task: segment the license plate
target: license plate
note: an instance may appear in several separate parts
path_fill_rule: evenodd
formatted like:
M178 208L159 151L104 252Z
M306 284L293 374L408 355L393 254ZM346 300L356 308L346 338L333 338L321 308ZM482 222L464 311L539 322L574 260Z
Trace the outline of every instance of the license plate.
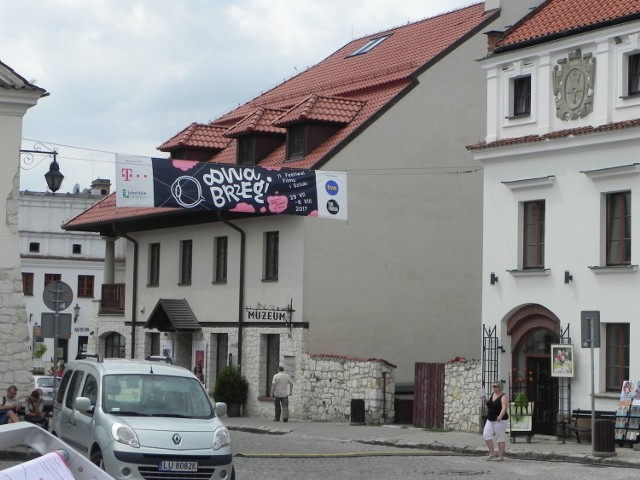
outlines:
M160 461L158 465L158 471L183 472L197 472L198 466L198 462L184 461Z

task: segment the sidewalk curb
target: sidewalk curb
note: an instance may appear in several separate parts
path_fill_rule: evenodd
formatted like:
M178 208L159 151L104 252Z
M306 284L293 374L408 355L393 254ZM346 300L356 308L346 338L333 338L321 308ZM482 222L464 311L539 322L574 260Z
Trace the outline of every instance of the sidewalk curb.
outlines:
M506 450L506 458L540 461L598 465L622 468L638 468L638 464L615 456L607 457L600 457L582 454L565 454L553 452L513 451ZM462 455L473 456L484 456L487 450L483 447L452 445L437 442L423 442L396 440L374 439L350 439L352 442L371 445L386 446L400 448L408 448L445 452L451 452ZM273 435L283 435L296 432L292 429L284 429L271 427L227 425L229 430L250 433Z

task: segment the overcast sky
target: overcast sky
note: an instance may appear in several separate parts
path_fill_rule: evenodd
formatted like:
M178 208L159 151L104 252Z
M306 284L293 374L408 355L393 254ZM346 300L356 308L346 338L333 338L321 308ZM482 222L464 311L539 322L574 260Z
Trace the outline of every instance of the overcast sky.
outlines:
M84 190L96 178L109 178L115 188L115 153L166 157L155 148L193 122L206 123L327 57L352 39L476 3L476 0L78 0L0 0L0 60L21 75L50 93L27 112L23 127L23 149L33 149L36 143L59 151L58 160L65 179L61 192L72 191L76 183ZM22 165L21 190L46 191L43 176L51 159L42 157L37 164Z

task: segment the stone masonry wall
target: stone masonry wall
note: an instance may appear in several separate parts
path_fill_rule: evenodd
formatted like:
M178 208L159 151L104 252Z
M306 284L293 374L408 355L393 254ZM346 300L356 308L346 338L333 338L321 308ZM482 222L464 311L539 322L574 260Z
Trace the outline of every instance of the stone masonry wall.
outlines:
M299 385L302 402L301 418L314 421L331 421L348 422L351 418L351 399L363 399L365 404L365 424L382 424L391 421L394 416L394 405L393 398L395 389L394 366L381 359L359 359L346 356L312 355L303 354L302 377Z
M482 407L481 392L481 383L482 373L480 360L468 360L461 358L449 362L445 366L445 388L444 429L471 432L479 432Z

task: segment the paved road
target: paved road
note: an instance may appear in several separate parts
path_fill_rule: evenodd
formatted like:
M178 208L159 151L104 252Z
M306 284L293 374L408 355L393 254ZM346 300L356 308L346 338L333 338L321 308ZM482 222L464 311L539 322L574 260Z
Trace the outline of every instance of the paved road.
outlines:
M325 438L318 438L290 433L283 435L259 434L235 431L231 433L234 444L236 472L238 480L255 480L267 478L275 480L289 480L293 478L303 478L307 480L325 480L329 478L356 480L366 480L462 478L470 477L481 480L510 479L528 479L563 480L579 478L583 480L601 480L605 475L608 480L626 480L640 476L637 470L581 464L510 459L500 462L487 462L483 457L403 448L367 445L356 442L341 441Z

